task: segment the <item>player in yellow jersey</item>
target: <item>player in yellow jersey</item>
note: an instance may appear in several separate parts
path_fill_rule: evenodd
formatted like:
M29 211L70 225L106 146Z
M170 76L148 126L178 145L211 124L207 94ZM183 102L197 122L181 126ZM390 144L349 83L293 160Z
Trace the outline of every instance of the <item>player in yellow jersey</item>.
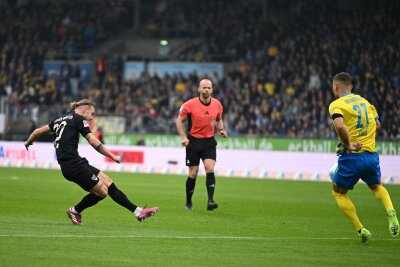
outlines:
M387 212L389 224L389 231L393 237L398 236L399 230L399 223L389 194L385 187L381 185L381 175L379 161L379 156L375 148L375 141L376 129L380 127L379 118L374 106L361 96L351 93L352 89L352 80L350 74L342 72L336 75L333 80L333 90L334 94L337 99L330 104L329 109L329 113L333 121L340 142L338 145L338 167L332 179L333 183L333 194L338 205L345 215L352 223L362 240L362 242L366 242L372 235L362 224L357 216L355 206L347 194L348 190L352 190L354 186L361 178L368 186L377 199L381 201Z

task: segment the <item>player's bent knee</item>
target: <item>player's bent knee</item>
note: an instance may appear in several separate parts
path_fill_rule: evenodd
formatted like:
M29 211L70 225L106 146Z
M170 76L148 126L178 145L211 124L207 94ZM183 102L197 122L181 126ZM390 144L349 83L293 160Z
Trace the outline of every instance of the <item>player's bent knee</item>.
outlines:
M108 194L108 189L105 185L101 190L98 191L98 196L105 198Z
M92 191L92 193L99 197L105 198L108 194L108 192L103 190L98 190L100 191Z
M333 183L332 187L332 191L338 194L347 194L348 189L342 188L336 185L336 183Z
M373 191L375 190L380 186L382 185L380 184L371 184L373 185L368 185L368 186L372 192Z
M97 185L93 187L90 191L91 192L100 197L101 197L105 198L108 194L108 188L103 182L99 181Z
M101 171L98 175L99 179L106 185L106 187L110 186L113 182L113 180L103 172Z
M197 179L197 173L189 173L189 177L192 179Z
M191 179L195 179L197 178L198 170L199 170L198 166L191 166L193 167L189 167L189 177L193 178Z

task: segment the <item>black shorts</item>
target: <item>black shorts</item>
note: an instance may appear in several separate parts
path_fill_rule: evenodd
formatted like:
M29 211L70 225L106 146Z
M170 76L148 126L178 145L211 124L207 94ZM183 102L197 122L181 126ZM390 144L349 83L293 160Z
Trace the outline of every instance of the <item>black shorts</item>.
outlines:
M192 136L189 135L188 138L190 142L189 143L187 147L186 145L186 166L199 166L200 160L200 159L204 160L205 159L211 159L216 161L216 149L217 143L214 137L208 138L196 138Z
M86 191L90 191L99 181L98 175L100 170L90 165L86 158L76 158L78 159L73 159L65 161L59 163L60 165L63 176L69 181L73 182L77 184Z

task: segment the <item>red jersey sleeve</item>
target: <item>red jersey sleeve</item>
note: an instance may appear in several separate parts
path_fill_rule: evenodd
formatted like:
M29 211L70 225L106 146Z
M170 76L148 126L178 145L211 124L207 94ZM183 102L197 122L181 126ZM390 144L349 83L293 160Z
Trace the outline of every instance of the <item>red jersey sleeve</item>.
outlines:
M189 102L190 101L188 101L181 105L181 106L179 110L179 115L180 115L182 119L186 119L191 112L191 106Z
M217 115L216 119L219 120L222 118L223 111L223 107L221 103L219 103L219 111Z

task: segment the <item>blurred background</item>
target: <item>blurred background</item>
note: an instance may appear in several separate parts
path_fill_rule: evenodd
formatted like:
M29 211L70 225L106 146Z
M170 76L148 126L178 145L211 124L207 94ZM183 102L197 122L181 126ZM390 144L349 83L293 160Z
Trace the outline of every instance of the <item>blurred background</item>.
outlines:
M377 1L315 0L229 0L130 0L108 1L82 0L56 1L0 0L0 137L4 140L25 140L31 130L48 122L55 116L68 110L70 101L89 98L96 102L98 119L94 129L100 128L107 144L146 144L145 138L159 146L179 145L172 136L176 135L175 120L180 104L197 95L197 86L200 79L208 76L214 83L214 94L223 104L225 126L232 137L230 146L234 148L240 137L251 137L262 143L262 138L281 138L335 140L336 136L326 108L332 100L331 79L338 72L347 71L354 77L354 93L362 95L376 106L383 127L378 132L378 139L394 142L397 154L400 131L400 2L388 0Z

